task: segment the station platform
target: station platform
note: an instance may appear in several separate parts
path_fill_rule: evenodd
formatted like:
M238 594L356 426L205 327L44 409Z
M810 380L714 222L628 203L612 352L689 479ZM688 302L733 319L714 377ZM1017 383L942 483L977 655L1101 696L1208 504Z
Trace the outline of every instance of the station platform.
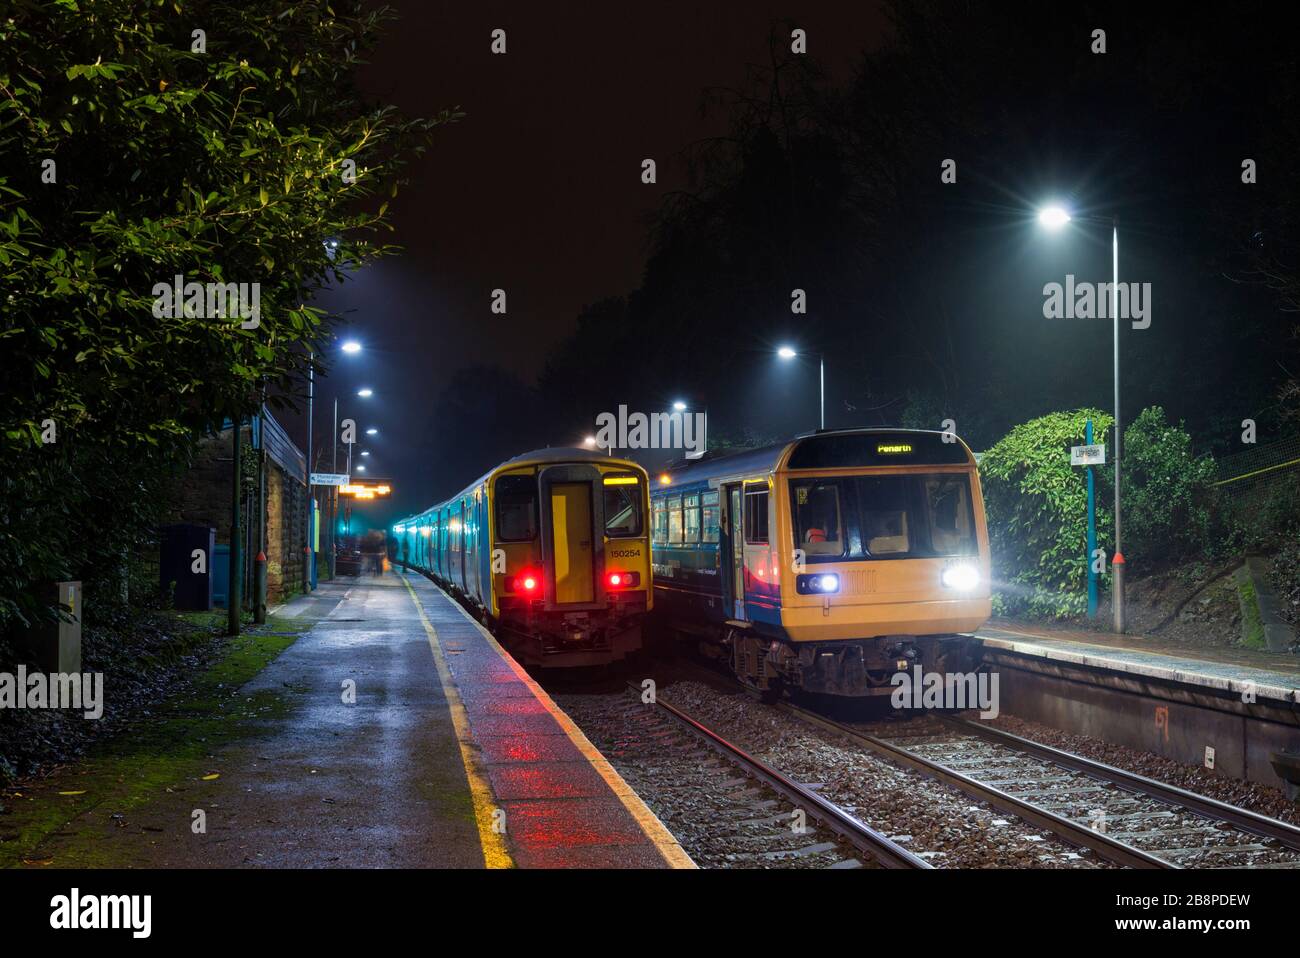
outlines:
M419 574L399 571L393 576L405 586L424 626L461 749L486 863L490 867L553 868L691 868L695 865L664 826L549 696L477 621L433 583Z
M249 655L270 634L297 636L249 680L202 699L193 712L171 718L183 741L165 730L27 785L6 820L30 867L201 868L690 868L694 865L667 830L541 688L462 608L424 577L392 573L331 581L275 610L267 626L229 642L225 655Z
M995 620L975 634L986 650L998 650L1059 662L1114 671L1234 695L1250 692L1257 697L1295 704L1300 702L1300 656L1245 648L1202 648L1140 635L1122 635L1086 630L1056 629Z
M1148 637L1032 626L996 620L977 632L983 665L998 675L1003 712L1065 731L1148 752L1225 775L1278 787L1294 798L1300 794L1300 656L1242 648L1205 648Z

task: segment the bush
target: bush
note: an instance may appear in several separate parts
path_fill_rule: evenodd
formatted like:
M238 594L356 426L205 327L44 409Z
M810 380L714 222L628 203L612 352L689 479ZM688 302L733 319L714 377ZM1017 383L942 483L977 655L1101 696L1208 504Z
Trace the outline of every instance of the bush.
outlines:
M1190 437L1182 425L1170 426L1161 407L1153 406L1143 410L1124 432L1122 471L1123 505L1123 549L1128 560L1131 553L1139 569L1147 573L1156 565L1170 564L1211 551L1211 507L1215 466L1213 458L1193 456Z
M999 614L1027 614L1055 619L1086 612L1086 569L1087 499L1085 470L1070 465L1070 447L1084 443L1086 420L1093 419L1095 441L1104 441L1113 419L1099 409L1081 409L1070 412L1053 413L1016 427L984 455L980 467L991 544L995 592L994 607ZM1099 544L1105 547L1112 521L1103 504L1108 500L1105 468L1097 471L1097 525Z

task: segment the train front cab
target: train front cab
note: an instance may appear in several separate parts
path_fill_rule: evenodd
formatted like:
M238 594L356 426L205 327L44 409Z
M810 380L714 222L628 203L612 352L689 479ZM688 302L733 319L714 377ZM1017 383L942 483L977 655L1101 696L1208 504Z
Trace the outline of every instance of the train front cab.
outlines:
M768 474L719 482L720 522L718 572L731 665L743 682L766 691L781 683L813 692L849 696L890 694L892 676L920 664L925 670L962 671L968 643L960 635L982 626L991 613L988 537L975 459L959 439L944 443L942 433L860 431L814 436L789 445Z
M553 667L602 665L623 658L641 647L643 620L652 602L648 521L648 476L636 463L593 456L587 462L548 458L537 461L512 461L490 477L493 552L491 614L506 635L512 650L530 664Z

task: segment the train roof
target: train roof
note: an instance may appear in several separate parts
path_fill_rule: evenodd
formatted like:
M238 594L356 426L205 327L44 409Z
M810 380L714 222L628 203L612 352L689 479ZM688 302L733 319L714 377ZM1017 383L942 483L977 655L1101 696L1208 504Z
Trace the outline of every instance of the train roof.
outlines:
M787 468L833 468L922 463L940 465L967 464L974 461L968 447L958 438L953 442L943 442L944 432L938 431L892 428L858 428L809 432L772 445L691 461L680 461L663 470L671 477L673 484L685 484L773 472L784 463ZM881 452L888 445L889 451Z
M644 472L644 467L633 461L620 458L601 451L582 447L549 447L519 454L493 467L458 492L416 514L398 520L397 524L404 524L431 510L440 508L468 494L494 474L504 469L531 464L541 464L567 462L608 462Z

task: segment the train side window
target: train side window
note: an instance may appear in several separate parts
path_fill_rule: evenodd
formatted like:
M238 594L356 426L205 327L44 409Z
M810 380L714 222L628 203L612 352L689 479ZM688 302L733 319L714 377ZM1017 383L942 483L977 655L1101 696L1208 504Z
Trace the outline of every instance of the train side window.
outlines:
M498 540L515 542L535 540L537 533L537 485L534 476L508 475L496 479L496 519Z
M653 513L653 541L657 544L664 544L668 542L667 515L667 504L665 498L658 498L652 503Z
M700 501L698 495L688 495L683 497L683 541L689 543L698 543L700 539L700 528L701 524Z
M680 544L683 540L683 525L682 502L680 496L674 496L669 498L667 502L668 518L668 542L672 544Z
M768 531L768 492L765 488L762 492L746 492L745 496L744 519L744 535L746 543L753 544L767 544L769 540Z
M719 540L719 495L717 491L710 491L702 494L701 499L702 521L702 541L716 544Z

